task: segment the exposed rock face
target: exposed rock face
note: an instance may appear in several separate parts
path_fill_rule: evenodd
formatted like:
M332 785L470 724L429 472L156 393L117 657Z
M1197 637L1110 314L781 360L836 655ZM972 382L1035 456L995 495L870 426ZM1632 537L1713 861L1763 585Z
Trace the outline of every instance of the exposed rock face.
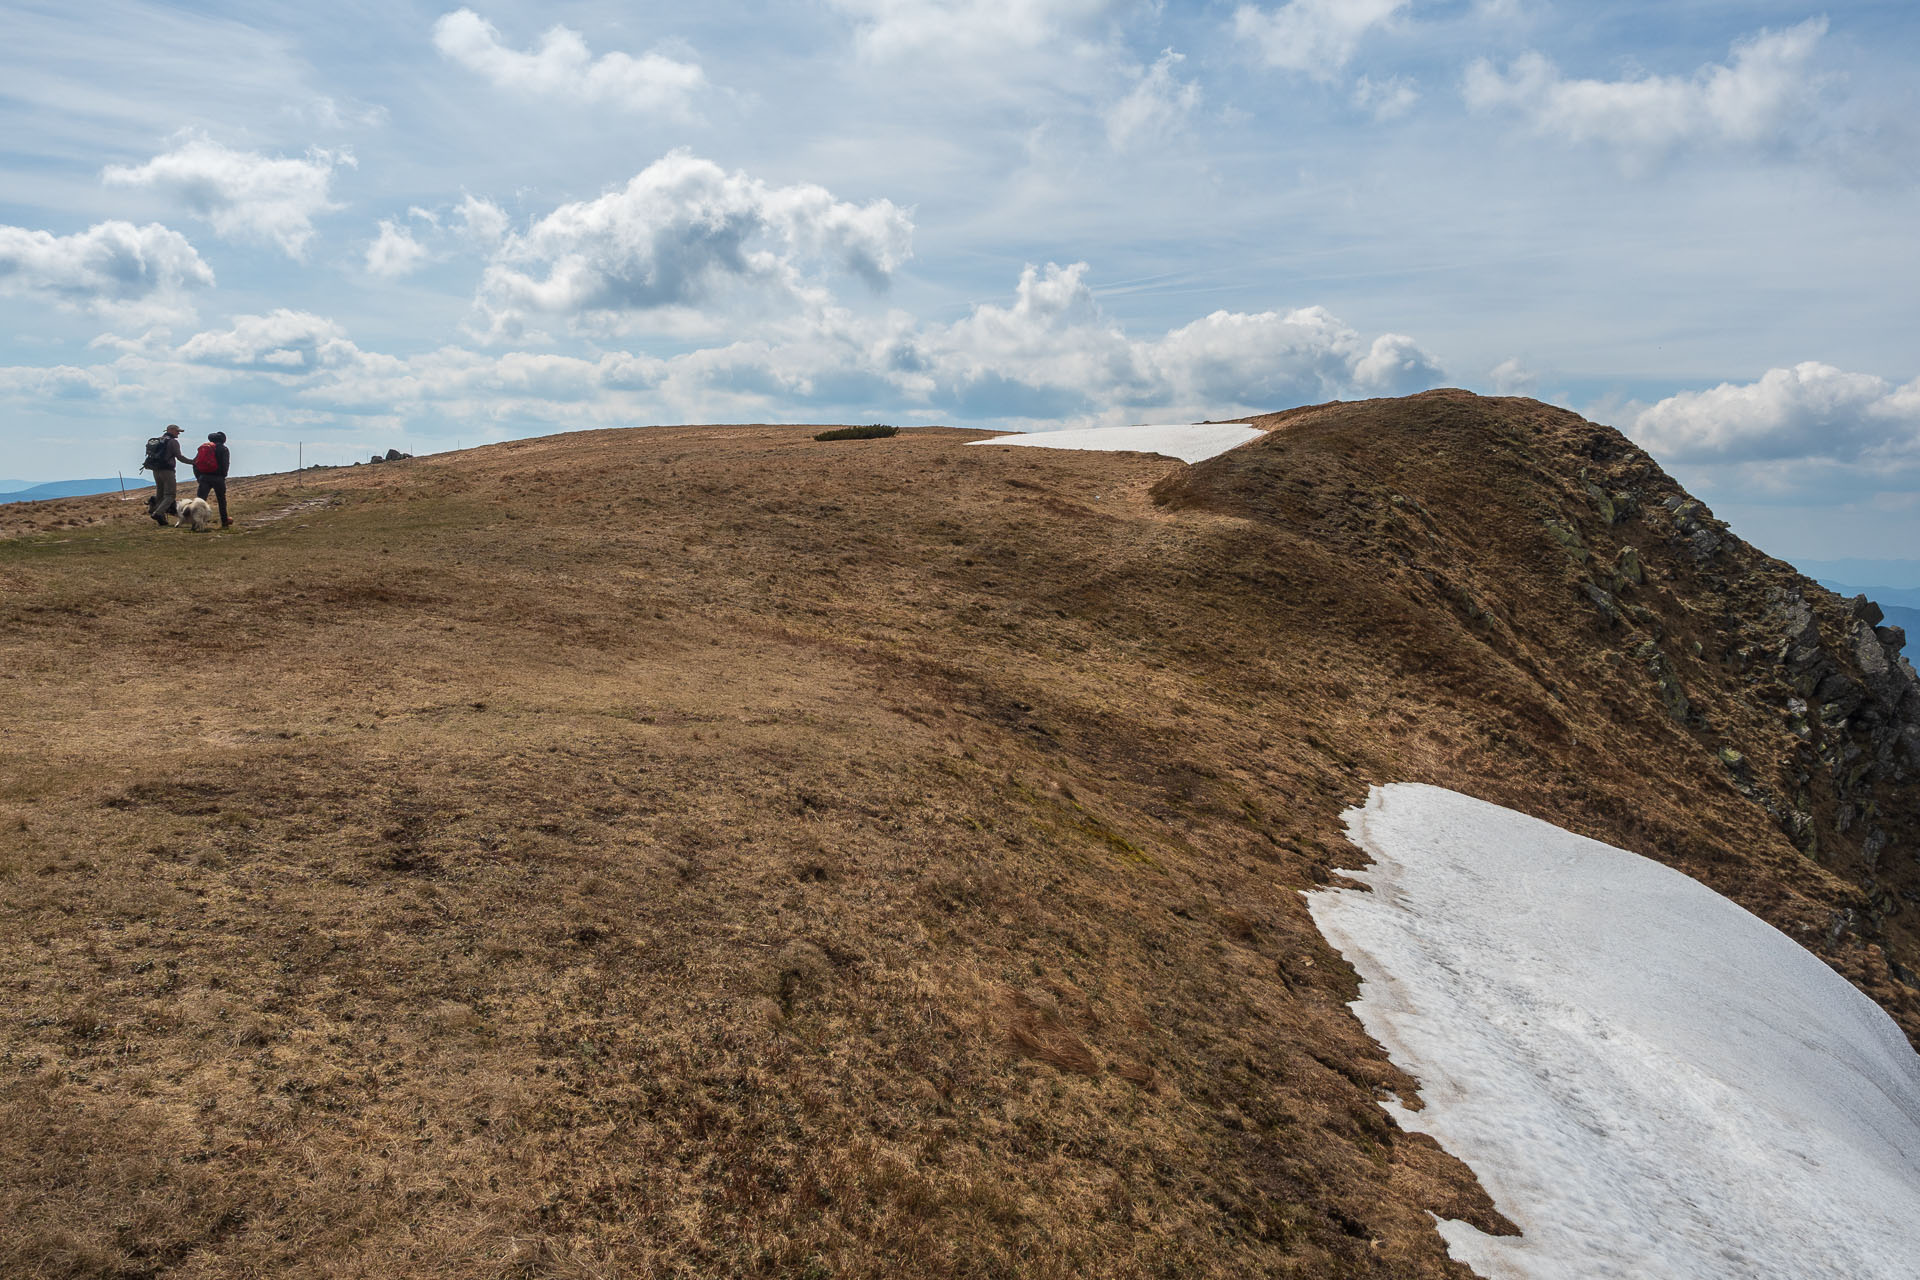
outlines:
M1826 958L1893 1010L1907 1009L1911 1035L1920 949L1920 681L1899 651L1905 639L1864 597L1847 602L1742 541L1620 433L1542 404L1441 391L1401 400L1318 406L1251 421L1276 428L1267 438L1162 482L1155 494L1165 505L1245 515L1335 542L1342 556L1383 560L1416 600L1436 590L1457 613L1463 598L1476 601L1463 623L1499 660L1523 672L1577 741L1598 735L1597 710L1628 737L1609 753L1656 772L1674 747L1650 727L1655 716L1685 735L1698 763L1755 808L1801 858L1805 882L1829 884ZM1355 464L1340 473L1340 505L1324 505L1329 477L1288 475L1344 450ZM1698 866L1678 847L1667 858L1739 899L1740 876ZM1755 886L1774 873L1755 873L1748 902L1767 895Z

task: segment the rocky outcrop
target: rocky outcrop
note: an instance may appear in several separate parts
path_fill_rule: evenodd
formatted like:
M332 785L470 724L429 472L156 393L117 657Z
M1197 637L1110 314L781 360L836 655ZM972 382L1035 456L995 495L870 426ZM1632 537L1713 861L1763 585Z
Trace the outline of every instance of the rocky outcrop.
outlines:
M1844 600L1742 541L1697 500L1682 492L1644 453L1607 428L1591 427L1590 463L1578 476L1578 492L1608 494L1615 519L1599 511L1607 529L1549 528L1550 539L1581 571L1580 591L1604 631L1616 634L1630 664L1645 674L1661 706L1713 751L1734 788L1763 809L1800 852L1860 884L1867 902L1839 927L1880 943L1894 973L1911 984L1917 975L1885 944L1896 935L1912 940L1920 898L1920 677L1901 652L1906 639L1865 596ZM1661 550L1650 565L1633 544L1617 548L1607 571L1603 543L1617 532L1641 535ZM1690 622L1659 625L1674 609L1638 609L1636 594L1670 596ZM1687 690L1733 674L1735 698L1698 699ZM1769 708L1765 721L1778 735L1759 733L1750 712ZM1678 650L1672 641L1684 629L1696 654ZM1620 509L1643 514L1620 519Z
M1254 420L1271 435L1161 483L1155 496L1168 507L1200 506L1285 527L1325 549L1350 575L1370 561L1405 578L1412 608L1446 609L1487 653L1478 658L1435 636L1422 642L1449 671L1505 666L1491 697L1525 711L1527 749L1594 783L1601 769L1641 770L1643 791L1657 778L1732 795L1776 835L1787 864L1764 841L1741 853L1693 836L1672 841L1670 860L1764 912L1788 881L1822 904L1771 917L1892 1008L1920 1018L1920 687L1899 650L1906 638L1864 600L1846 601L1748 544L1619 432L1538 402L1437 391L1402 400L1319 406ZM1460 788L1458 766L1430 779ZM1627 834L1618 838L1647 852L1657 842ZM1604 761L1582 753L1603 742ZM1708 801L1694 789L1693 812Z

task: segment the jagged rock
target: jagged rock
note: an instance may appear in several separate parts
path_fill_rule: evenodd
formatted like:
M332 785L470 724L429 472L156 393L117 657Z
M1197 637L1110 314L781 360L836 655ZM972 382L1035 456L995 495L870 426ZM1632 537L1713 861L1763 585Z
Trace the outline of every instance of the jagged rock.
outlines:
M1585 564L1590 558L1591 554L1583 543L1577 530L1571 526L1559 521L1547 521L1545 527L1548 533L1574 561Z
M1813 644L1793 646L1787 652L1785 659L1786 664L1795 670L1805 672L1819 670L1816 679L1831 669L1831 661L1815 639Z
M1883 625L1875 628L1875 633L1881 644L1889 650L1898 651L1905 647L1907 636L1904 628L1897 625Z
M1837 718L1843 720L1852 716L1866 700L1867 692L1862 686L1844 674L1836 672L1823 678L1814 691L1813 699L1822 705L1822 718L1828 720Z
M1794 693L1811 701L1817 701L1817 691L1822 684L1835 675L1836 671L1830 659L1820 654L1805 667L1794 670L1790 677L1790 684Z
M1644 568L1636 548L1628 546L1620 549L1615 561L1615 573L1619 578L1637 585L1643 584L1645 579Z
M1677 541L1697 565L1705 565L1720 551L1724 541L1721 531L1726 526L1707 514L1698 502L1674 494L1660 504L1673 515L1678 535Z
M1870 829L1862 844L1861 853L1863 858L1870 866L1876 865L1888 842L1886 834L1878 828Z
M1864 594L1853 596L1848 602L1848 612L1851 619L1876 627L1884 621L1884 614L1878 605L1867 598Z
M1611 623L1621 622L1621 612L1614 596L1594 582L1583 583L1583 590L1598 611Z
M1644 638L1630 649L1630 656L1642 664L1647 673L1654 678L1660 700L1670 717L1678 723L1687 724L1693 715L1691 701L1674 672L1671 664L1656 642Z
M1696 526L1688 533L1685 544L1689 553L1697 564L1704 564L1711 560L1721 547L1722 539L1716 531L1704 526Z
M1816 616L1810 605L1796 591L1777 598L1777 611L1772 621L1779 626L1791 647L1797 650L1818 650L1820 639Z
M411 459L413 455L399 451L398 449L390 448L385 455L385 461L393 461Z
M1618 512L1612 499L1601 487L1589 481L1585 487L1588 494L1601 518L1610 526L1618 523Z
M1788 816L1789 834L1796 844L1804 849L1814 836L1814 820L1812 814L1804 811L1793 811Z
M1896 708L1907 688L1906 673L1896 668L1873 627L1865 619L1855 621L1852 636L1852 654L1863 675L1866 685L1878 699ZM1878 614L1876 605L1872 610Z

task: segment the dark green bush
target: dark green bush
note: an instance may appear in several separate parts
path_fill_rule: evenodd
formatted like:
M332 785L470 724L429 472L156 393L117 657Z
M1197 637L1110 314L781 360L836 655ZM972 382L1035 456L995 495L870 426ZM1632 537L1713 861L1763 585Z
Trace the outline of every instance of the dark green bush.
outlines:
M895 435L899 429L895 426L876 424L875 425L840 428L816 434L813 438L817 441L826 441L885 438Z

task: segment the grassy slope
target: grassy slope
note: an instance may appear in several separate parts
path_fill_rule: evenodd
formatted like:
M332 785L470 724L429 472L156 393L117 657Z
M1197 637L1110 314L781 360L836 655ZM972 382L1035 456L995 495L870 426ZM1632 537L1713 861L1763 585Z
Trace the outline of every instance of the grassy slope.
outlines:
M1336 818L1374 780L1441 781L1646 850L1702 875L1814 945L1916 1027L1911 1000L1865 937L1827 924L1863 897L1857 873L1800 855L1644 685L1603 658L1619 641L1583 615L1537 509L1563 500L1547 481L1480 466L1471 423L1452 462L1338 424L1269 438L1271 457L1192 469L1159 458L959 447L967 432L826 445L801 428L697 428L577 435L235 489L235 534L162 534L109 498L54 504L0 551L0 694L19 712L0 748L0 953L16 1016L0 1027L0 1215L0 1273L25 1276L1454 1275L1427 1212L1501 1225L1465 1168L1378 1111L1378 1090L1413 1091L1351 1020L1352 975L1312 929L1297 894L1349 859ZM1416 516L1384 499L1383 451L1483 542L1448 552L1489 609L1478 622L1420 574ZM1256 482L1283 499L1263 513L1227 491Z

